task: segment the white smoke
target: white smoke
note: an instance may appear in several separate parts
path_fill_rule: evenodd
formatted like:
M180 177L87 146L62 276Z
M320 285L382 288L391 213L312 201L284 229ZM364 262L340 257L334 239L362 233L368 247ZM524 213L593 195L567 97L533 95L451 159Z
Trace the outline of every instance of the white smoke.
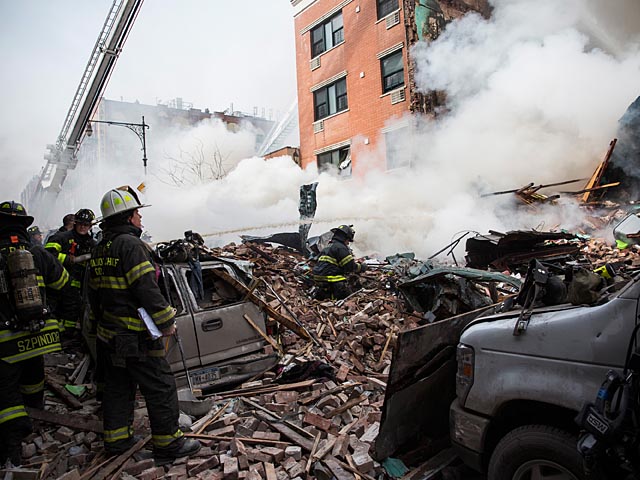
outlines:
M224 179L181 188L168 186L156 175L147 176L148 201L153 207L143 211L144 223L156 241L173 239L190 229L206 235L209 243L218 244L236 240L239 233L263 235L284 231L297 231L299 185L318 181L318 207L311 235L321 233L342 222L355 224L355 254L392 254L411 250L424 260L467 231L578 228L583 214L575 202L564 198L560 205L532 210L515 209L512 195L481 197L485 193L519 188L529 183L543 184L590 177L614 137L618 120L640 92L640 57L637 40L640 29L640 4L627 2L627 10L603 9L595 0L494 0L491 20L472 14L451 23L437 42L416 45L412 52L417 64L417 85L424 91L435 89L446 92L448 110L417 126L417 135L403 139L403 151L412 151L411 167L384 173L375 171L345 181L311 167L302 171L287 157L264 161L255 157L242 160ZM220 132L196 135L206 145L221 145ZM357 159L358 164L379 162L381 151ZM184 144L184 134L167 138L165 143ZM578 191L585 182L558 188ZM113 186L125 183L124 177L113 181ZM617 24L625 25L621 33L615 30Z

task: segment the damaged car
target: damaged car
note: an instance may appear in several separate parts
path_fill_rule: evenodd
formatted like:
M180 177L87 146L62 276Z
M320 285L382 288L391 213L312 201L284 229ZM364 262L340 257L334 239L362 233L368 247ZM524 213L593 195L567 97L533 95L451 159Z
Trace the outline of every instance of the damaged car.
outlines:
M242 292L236 285L249 285L251 281L251 262L208 256L201 258L193 256L193 242L176 241L169 244L160 245L159 256L164 260L161 265L159 284L170 303L178 311L175 318L181 346L174 338L170 340L167 357L179 388L189 386L193 392L206 392L238 384L273 367L280 357L275 353L265 353L266 312Z
M640 272L630 268L623 276L608 266L594 270L572 266L561 274L553 265L531 260L521 292L500 302L400 333L394 351L387 387L380 430L375 446L375 456L379 461L420 446L432 455L450 444L466 465L494 479L560 478L578 480L590 478L628 478L623 476L592 477L603 466L597 461L586 461L600 451L609 451L604 441L614 437L601 436L598 450L585 440L584 431L589 431L586 412L597 412L604 402L596 400L605 382L616 372L619 387L625 382L632 350L637 344L640 304ZM610 401L599 427L636 432L627 436L635 447L630 464L637 463L638 428L632 421L639 412L637 403L618 405Z

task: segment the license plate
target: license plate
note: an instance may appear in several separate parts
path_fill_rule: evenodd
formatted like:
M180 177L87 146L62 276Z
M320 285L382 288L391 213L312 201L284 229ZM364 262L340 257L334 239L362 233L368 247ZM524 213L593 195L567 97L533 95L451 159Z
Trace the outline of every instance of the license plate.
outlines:
M190 372L190 376L193 387L205 386L221 378L220 369L216 367L212 367L204 369L195 372Z

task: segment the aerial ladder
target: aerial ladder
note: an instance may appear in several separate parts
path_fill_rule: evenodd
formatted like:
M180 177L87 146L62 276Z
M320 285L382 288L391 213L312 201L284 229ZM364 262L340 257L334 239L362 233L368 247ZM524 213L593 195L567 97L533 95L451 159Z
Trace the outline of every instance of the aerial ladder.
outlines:
M69 171L75 168L78 162L77 154L85 134L87 126L103 94L116 62L143 3L143 0L114 0L94 47L79 84L55 145L47 145L49 153L45 155L46 164L41 171L37 182L27 187L23 193L22 198L31 213L41 218L47 218L46 206L52 204L61 190Z

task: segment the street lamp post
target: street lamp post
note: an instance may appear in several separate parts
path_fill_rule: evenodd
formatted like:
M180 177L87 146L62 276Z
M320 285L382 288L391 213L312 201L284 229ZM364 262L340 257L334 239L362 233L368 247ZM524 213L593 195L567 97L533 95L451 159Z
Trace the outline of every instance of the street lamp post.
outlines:
M147 160L146 147L146 139L145 130L151 127L145 123L144 116L142 116L142 124L123 122L93 120L89 120L86 129L86 135L90 137L94 133L90 123L99 123L111 125L122 126L127 128L135 133L141 142L143 154L143 163L146 175Z

